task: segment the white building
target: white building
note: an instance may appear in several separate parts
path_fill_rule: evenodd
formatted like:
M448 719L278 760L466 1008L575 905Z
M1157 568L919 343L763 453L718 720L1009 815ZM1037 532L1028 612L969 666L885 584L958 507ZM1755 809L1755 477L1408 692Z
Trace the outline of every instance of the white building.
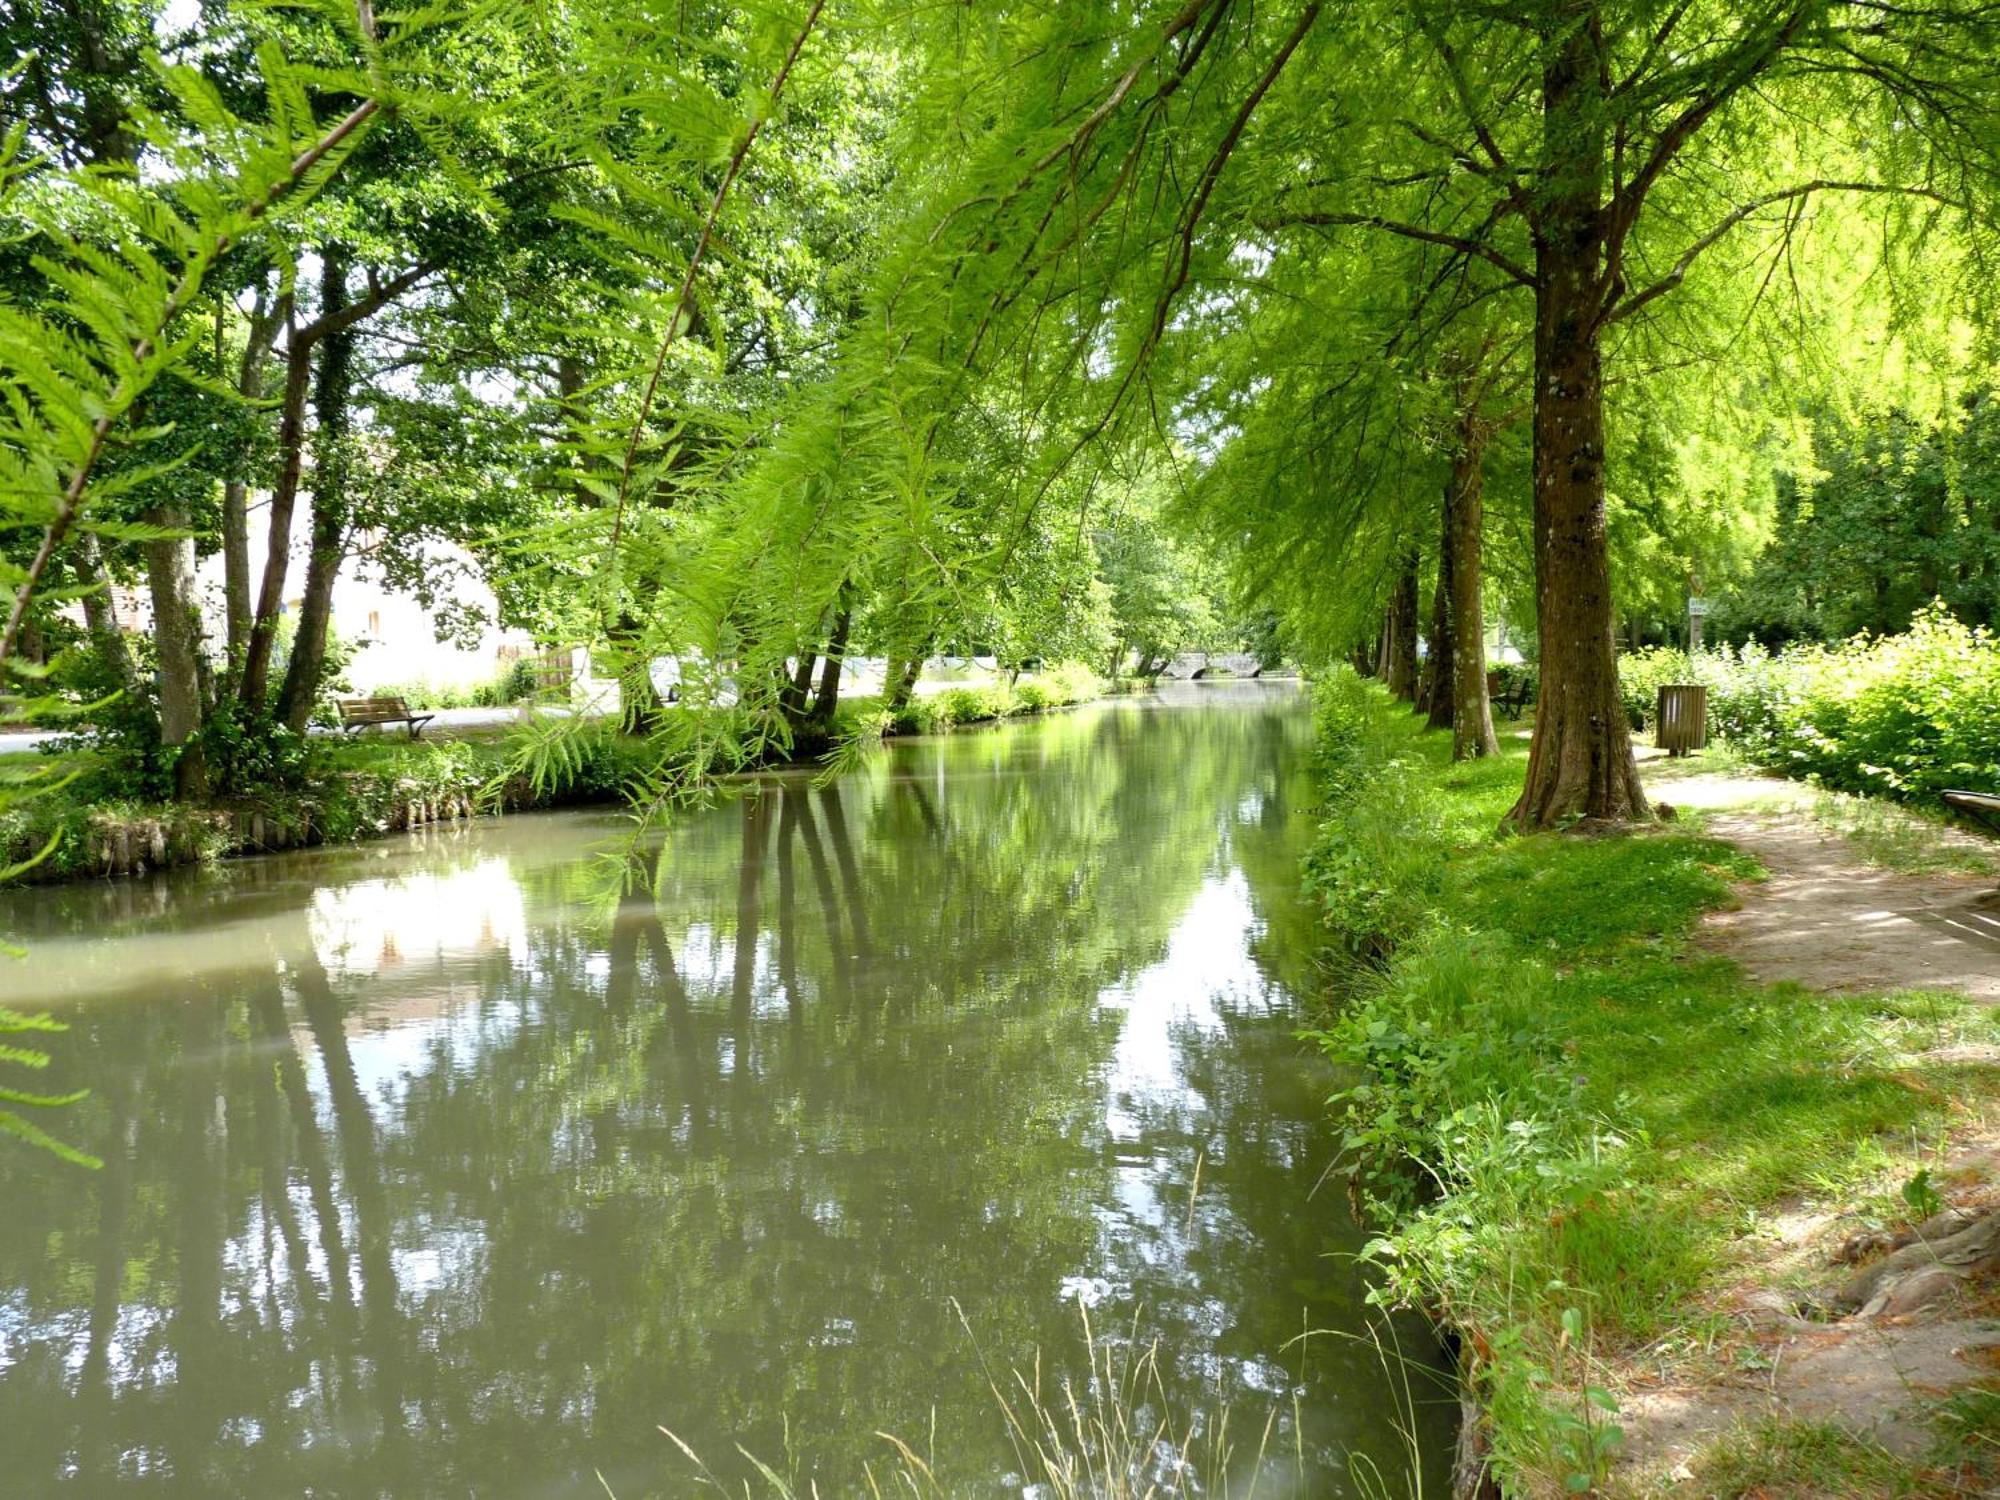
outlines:
M343 566L333 594L332 634L340 641L359 648L343 675L357 695L418 685L466 690L497 678L518 657L535 653L537 646L529 632L495 627L498 602L461 548L439 544L426 549L427 570L456 577L455 595L458 606L488 622L472 647L440 640L434 619L415 598L384 588L368 558L351 556ZM208 648L217 654L225 635L224 564L219 554L201 560L197 573ZM309 521L302 504L295 519L282 611L295 618L302 606L309 548ZM139 632L150 628L150 597L144 587L113 589L114 614L122 627ZM265 553L261 514L253 509L250 544L251 589L254 597L263 573Z

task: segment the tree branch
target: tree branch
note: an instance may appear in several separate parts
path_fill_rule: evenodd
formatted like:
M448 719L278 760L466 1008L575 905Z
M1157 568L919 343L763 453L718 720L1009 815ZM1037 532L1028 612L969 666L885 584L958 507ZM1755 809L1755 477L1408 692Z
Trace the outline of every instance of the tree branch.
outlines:
M18 640L30 604L55 551L80 515L86 490L115 424L141 393L145 364L180 312L194 300L210 266L233 245L238 226L233 224L218 231L211 245L195 253L162 305L153 331L135 341L130 354L135 373L121 378L107 400L108 409L94 422L87 447L64 487L54 515L17 590L4 630L0 630L0 667L4 667ZM330 152L362 128L383 108L379 97L365 100L293 159L284 175L243 208L240 226L255 225Z
M769 113L755 117L734 150L714 194L678 290L672 317L652 369L639 410L634 418L619 477L610 546L614 553L622 535L622 524L640 440L655 401L669 351L680 335L697 275L727 197ZM774 112L787 79L821 13L826 0L815 0L774 78L768 93L769 111Z
M1605 326L1625 318L1680 285L1694 262L1735 227L1756 212L1777 203L1796 200L1818 192L1847 192L1901 195L1926 198L1950 207L1962 208L1966 205L1933 189L1870 182L1818 179L1760 196L1739 205L1703 235L1690 244L1668 273L1615 306L1603 320Z
M1451 233L1426 229L1421 226L1388 219L1378 215L1321 211L1299 211L1259 220L1257 228L1278 229L1297 226L1352 226L1370 228L1407 238L1446 247L1465 255L1485 260L1522 285L1532 287L1536 281L1529 270L1489 245Z

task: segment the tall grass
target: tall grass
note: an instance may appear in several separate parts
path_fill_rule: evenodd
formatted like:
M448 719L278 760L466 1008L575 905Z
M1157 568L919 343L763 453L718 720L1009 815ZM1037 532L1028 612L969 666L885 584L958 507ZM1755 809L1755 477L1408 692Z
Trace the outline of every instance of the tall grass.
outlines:
M1014 1457L1007 1488L1036 1500L1293 1500L1313 1493L1298 1396L1273 1404L1246 1426L1233 1410L1202 1411L1178 1402L1164 1374L1165 1354L1158 1339L1143 1337L1139 1312L1120 1334L1104 1337L1079 1303L1081 1370L1051 1371L1038 1350L1026 1365L997 1370L955 1300L953 1305ZM1400 1473L1388 1474L1371 1460L1350 1461L1349 1476L1362 1500L1425 1500L1412 1365L1383 1324L1324 1336L1365 1339L1373 1346L1394 1399L1394 1421L1404 1459ZM992 1475L963 1473L931 1437L920 1444L892 1432L877 1431L885 1457L863 1470L862 1491L873 1497L944 1500L992 1490ZM680 1435L661 1427L702 1486L750 1500L807 1500L822 1494L816 1481L785 1474L742 1447L736 1450L756 1478L727 1482Z

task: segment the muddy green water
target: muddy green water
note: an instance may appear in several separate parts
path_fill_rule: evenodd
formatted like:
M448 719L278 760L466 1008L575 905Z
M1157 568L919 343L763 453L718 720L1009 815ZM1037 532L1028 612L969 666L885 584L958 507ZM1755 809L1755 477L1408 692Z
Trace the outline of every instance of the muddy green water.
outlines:
M1090 1395L1081 1313L1100 1339L1157 1341L1160 1377L1143 1410L1212 1435L1225 1413L1239 1495L1270 1425L1260 1495L1356 1495L1362 1459L1405 1491L1404 1386L1355 1335L1369 1320L1350 1255L1363 1241L1334 1183L1313 1191L1335 1152L1322 1103L1331 1080L1292 1035L1315 941L1294 895L1309 796L1307 711L1295 687L1220 685L896 747L829 788L792 774L762 778L640 851L614 855L615 815L541 815L140 881L9 893L0 922L33 956L0 968L0 997L68 1020L48 1083L92 1090L60 1127L107 1162L97 1173L0 1145L0 1495L638 1497L695 1493L699 1475L659 1427L670 1427L740 1494L748 1452L830 1500L890 1471L886 1430L928 1455L949 1494L1019 1495L1029 1480L982 1373L1041 1365L1044 1393ZM1433 1494L1454 1408L1418 1378L1416 1420Z

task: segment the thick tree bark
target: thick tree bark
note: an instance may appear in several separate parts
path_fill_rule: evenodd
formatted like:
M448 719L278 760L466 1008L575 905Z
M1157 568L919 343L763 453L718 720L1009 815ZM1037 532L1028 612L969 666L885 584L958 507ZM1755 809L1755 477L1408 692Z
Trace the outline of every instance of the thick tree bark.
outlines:
M1576 817L1621 820L1648 816L1617 685L1606 531L1603 383L1599 334L1607 291L1604 276L1606 217L1602 204L1606 151L1594 12L1586 25L1569 16L1547 39L1543 86L1545 152L1560 169L1536 225L1533 445L1535 551L1542 676L1525 789L1508 817L1517 828L1546 828Z
M194 578L193 542L189 537L148 541L143 547L153 612L153 631L158 668L161 744L180 751L175 767L175 791L179 800L196 800L207 794L207 779L204 758L198 736L203 717L199 656L201 627ZM154 524L178 528L186 526L186 516L158 509L147 517Z
M328 333L322 340L313 400L316 427L311 509L311 539L306 584L291 655L276 711L279 721L301 734L308 726L324 672L334 589L346 549L350 511L347 441L350 429L353 334L345 326ZM321 320L347 309L348 257L336 246L322 251Z
M1402 563L1391 597L1385 622L1382 676L1390 690L1396 697L1409 701L1414 699L1418 676L1416 646L1419 610L1418 557L1413 548Z
M1463 414L1447 497L1447 533L1451 563L1451 611L1453 623L1452 691L1453 756L1457 760L1498 754L1499 748L1491 713L1484 650L1483 585L1483 447L1486 433L1473 412Z
M1456 637L1451 608L1454 566L1451 541L1449 480L1440 510L1440 546L1427 653L1421 669L1415 704L1416 711L1426 715L1428 728L1443 729L1452 727Z

